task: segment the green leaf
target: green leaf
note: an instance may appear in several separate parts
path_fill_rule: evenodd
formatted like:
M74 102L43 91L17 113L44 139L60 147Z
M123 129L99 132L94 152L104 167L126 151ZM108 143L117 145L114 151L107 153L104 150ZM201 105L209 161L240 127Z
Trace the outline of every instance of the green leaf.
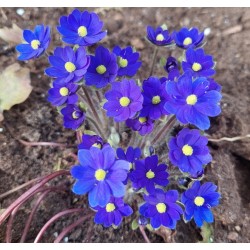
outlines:
M6 68L0 74L0 121L4 119L3 118L2 112L5 110L9 110L13 105L22 103L23 102L27 99L30 94L32 90L32 88L30 84L30 70L27 68L22 68L18 63L14 63Z
M212 243L213 241L213 228L211 224L204 222L203 226L201 228L201 233L203 240L198 242L202 243Z
M137 222L137 219L134 219L131 224L131 226L132 230L136 230L139 226Z

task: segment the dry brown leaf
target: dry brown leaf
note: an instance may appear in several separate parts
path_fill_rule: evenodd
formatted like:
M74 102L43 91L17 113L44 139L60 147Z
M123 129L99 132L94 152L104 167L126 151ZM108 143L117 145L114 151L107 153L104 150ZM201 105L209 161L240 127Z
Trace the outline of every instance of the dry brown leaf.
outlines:
M1 29L0 30L0 38L2 39L8 43L19 44L23 42L23 30L17 26L17 25L13 23L11 28L5 27Z
M4 119L3 118L2 112L5 110L9 110L13 105L18 104L23 102L27 99L30 94L32 90L32 88L30 84L31 80L30 79L30 70L27 68L22 68L18 63L14 63L6 68L5 69L4 71L0 73L0 121Z

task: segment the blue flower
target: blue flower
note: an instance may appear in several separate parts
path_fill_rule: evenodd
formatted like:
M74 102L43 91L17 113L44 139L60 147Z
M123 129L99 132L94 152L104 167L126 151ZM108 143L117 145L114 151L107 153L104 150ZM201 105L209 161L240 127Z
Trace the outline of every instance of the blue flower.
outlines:
M128 216L132 214L133 212L132 208L129 205L125 204L122 198L117 198L111 197L110 202L109 200L108 204L104 207L97 206L92 209L97 210L97 212L95 216L94 221L96 224L101 224L105 227L109 227L113 225L117 227L121 224L123 215L124 216Z
M207 78L207 79L209 82L209 90L215 90L220 92L222 88L221 85L216 82L215 81L213 78Z
M36 58L43 54L48 47L50 42L50 28L48 25L47 27L43 25L37 25L34 30L34 33L30 30L24 30L23 32L23 36L24 40L28 43L16 45L16 49L19 53L20 51L20 57L19 55L18 60L28 60L34 58Z
M208 223L211 223L215 220L211 211L211 208L217 206L219 203L220 195L217 191L216 193L217 186L210 182L207 182L201 185L199 181L195 181L192 186L192 187L185 191L182 195L181 201L185 206L185 211L184 215L186 220L189 221L193 218L194 218L195 222L198 227L202 226L204 221Z
M78 95L76 94L77 88L78 90L78 85L73 83L64 83L64 84L57 85L59 84L53 84L53 86L48 92L48 96L47 100L53 104L55 106L60 106L66 103L69 104L75 104L78 100Z
M116 56L114 53L110 53L108 49L102 46L100 46L96 49L95 54L95 56L91 56L91 62L87 72L85 76L86 85L90 85L89 86L93 85L97 88L101 88L104 87L109 83L113 83L117 75L118 67L116 60Z
M172 164L179 167L181 171L190 173L193 176L197 176L203 172L203 165L205 165L212 161L212 158L210 154L207 146L208 140L206 137L201 135L199 130L193 129L183 128L178 134L178 135L170 140L168 145L169 147L169 158Z
M170 190L166 192L160 189L156 189L155 194L145 195L144 196L146 203L139 207L139 213L148 218L150 218L150 222L151 226L155 229L159 228L162 225L171 229L175 229L176 227L177 220L180 220L180 215L183 214L182 208L178 205L177 206L176 202L178 198L178 194L177 190Z
M164 68L168 74L168 79L165 80L175 80L176 76L177 78L181 75L180 74L178 63L178 60L177 62L176 58L169 56L171 57L168 57L165 65Z
M82 141L78 146L79 151L81 149L89 149L93 146L97 147L98 148L103 148L105 146L110 145L107 143L105 143L101 137L97 135L92 135L84 134L82 137Z
M166 170L167 169L167 165L163 164L158 165L158 156L156 155L152 155L154 156L147 157L143 160L139 160L135 161L135 170L131 172L130 178L133 184L133 187L137 189L140 188L144 188L144 186L149 193L153 193L155 190L155 184L165 187L169 182L167 178L169 176Z
M115 160L115 153L114 149L109 146L102 149L92 146L89 150L85 149L78 150L78 157L80 165L75 166L71 169L71 173L73 177L77 179L77 180L72 189L74 193L81 195L88 193L88 197L90 206L93 207L99 206L104 207L107 205L110 200L111 196L113 196L117 198L125 196L125 186L123 182L127 177L127 173L129 169L129 162L122 160Z
M213 58L211 55L206 55L204 51L205 50L201 48L196 50L189 48L186 52L186 57L185 61L182 62L182 67L184 72L189 71L191 72L192 76L197 77L202 76L206 77L211 76L215 74L215 70L213 69L215 65Z
M218 91L213 90L209 90L210 83L206 78L202 77L198 78L193 82L190 72L187 72L180 77L177 82L169 81L166 86L167 92L169 96L169 100L166 102L165 107L166 111L172 114L175 114L178 121L184 124L192 124L198 127L199 129L204 130L208 129L210 126L210 122L208 117L214 117L220 114L221 110L219 103L222 96Z
M143 98L144 96L143 108L141 111L140 116L143 117L149 117L154 120L155 120L159 119L162 115L166 115L169 114L164 108L164 106L168 98L166 90L166 82L162 83L161 82L158 78L154 77L149 77L148 79L143 81Z
M138 131L141 136L143 136L152 132L154 127L154 120L148 117L140 117L140 116L138 117L133 119L129 119L126 121L126 125L132 129L132 130L137 131Z
M83 123L85 119L85 114L79 107L79 106L71 104L69 104L61 110L61 112L64 117L63 116L64 124L65 128L69 128L75 130L79 128Z
M141 66L142 62L138 62L137 60L139 59L139 53L137 52L133 52L133 51L132 47L127 47L123 49L122 49L118 46L116 46L113 50L113 54L114 52L117 56L117 59L119 67L119 69L117 75L120 76L127 76L131 77L135 75L138 70Z
M106 31L102 31L103 23L104 22L100 21L98 15L95 13L90 13L87 11L81 12L76 9L68 16L62 16L60 19L60 26L57 27L58 30L63 36L62 40L69 44L77 44L81 46L89 46L94 44L98 42L105 37L107 33Z
M115 122L119 122L124 121L130 118L133 118L136 114L136 113L142 109L143 98L140 87L137 85L133 79L127 80L129 79L124 79L120 82L114 82L112 85L112 89L109 91L105 93L105 96L108 101L103 105L103 109L107 110L107 116L112 117L114 117Z
M45 73L49 76L57 78L54 83L62 84L66 82L79 82L84 76L89 66L90 62L90 56L87 55L84 47L79 47L75 52L71 47L67 46L64 48L57 47L54 52L54 56L49 56L49 61L52 66L52 67L45 69Z
M196 28L190 28L189 30L185 27L178 31L177 33L176 30L173 34L174 39L177 46L181 48L186 49L190 47L197 47L201 44L204 37L204 33L202 31L199 35L199 30Z
M125 160L129 162L130 164L130 169L134 168L133 167L133 163L140 158L141 154L141 149L139 148L134 148L130 146L129 148L128 146L126 153L125 152L122 148L117 148L116 152L117 154L117 158L121 160Z
M163 29L161 26L157 27L155 31L152 26L147 26L147 39L153 44L159 46L164 46L172 44L173 37L170 35L169 34L168 30Z

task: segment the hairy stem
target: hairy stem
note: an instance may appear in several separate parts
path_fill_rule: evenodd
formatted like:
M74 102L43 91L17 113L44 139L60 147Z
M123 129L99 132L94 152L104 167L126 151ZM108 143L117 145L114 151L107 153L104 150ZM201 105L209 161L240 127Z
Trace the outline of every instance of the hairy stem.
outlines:
M142 235L146 243L151 243L149 239L150 238L148 238L143 226L141 225L140 224L139 228Z
M157 56L158 52L158 46L155 46L153 55L153 59L150 72L150 76L152 76L152 75L154 68Z

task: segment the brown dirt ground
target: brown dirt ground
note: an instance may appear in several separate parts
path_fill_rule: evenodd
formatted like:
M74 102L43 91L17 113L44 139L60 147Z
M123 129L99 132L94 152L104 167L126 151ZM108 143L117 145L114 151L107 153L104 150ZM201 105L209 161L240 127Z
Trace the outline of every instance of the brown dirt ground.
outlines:
M103 40L103 45L110 48L118 44L123 47L132 44L141 54L143 65L139 72L139 76L141 80L146 78L150 68L153 49L144 39L146 25L160 25L165 22L171 31L185 25L189 27L195 26L201 29L210 28L211 32L208 36L205 51L215 57L217 73L215 79L223 86L222 115L212 120L212 125L208 133L212 138L231 137L250 133L250 117L249 113L250 101L250 60L250 8L245 8L91 8L99 13L108 31L108 37ZM45 175L55 170L60 161L61 167L68 168L74 163L73 159L69 157L69 152L76 152L76 148L63 149L56 147L26 147L13 138L12 133L18 138L29 141L43 141L66 142L70 144L77 143L73 131L64 129L60 117L57 112L46 100L47 91L49 87L49 78L43 75L43 71L47 64L46 57L38 60L20 64L30 68L31 72L33 90L30 96L24 103L15 106L9 111L4 113L5 119L0 125L3 130L0 134L0 194L28 181L33 178ZM212 181L217 184L222 195L221 204L214 211L215 217L213 242L250 242L250 198L249 194L250 184L250 140L244 140L233 142L209 142L214 159L213 164L206 170L206 179ZM4 26L10 26L12 22L23 28L33 28L36 24L43 23L53 26L54 42L52 46L60 45L60 38L55 29L60 16L69 14L73 8L24 8L25 12L23 16L19 16L16 12L17 8L3 8L0 14L0 29ZM91 220L86 223L68 235L68 242L144 242L139 230L135 231L130 231L131 218L127 218L119 229L104 229L100 226L94 226ZM70 207L75 207L80 204L86 207L86 198L77 199L73 194L59 194L50 194L37 213L26 241L32 242L42 225L57 212ZM194 228L194 224L179 223L175 236L175 242L196 242L201 239L200 231ZM4 41L0 41L0 71L16 61L16 53L14 47L8 45ZM30 210L29 205L20 210L14 223L13 242L18 242L25 221ZM43 238L43 242L53 242L55 233L59 233L62 227L69 224L76 217L71 217L54 224ZM21 193L17 193L0 201L0 209L6 208ZM163 242L162 238L146 231L152 242ZM165 56L174 55L178 52L162 48L160 54ZM160 76L164 76L164 70L157 63L154 74ZM0 227L0 242L4 242L4 228ZM62 182L66 185L71 185L72 181L67 179Z

